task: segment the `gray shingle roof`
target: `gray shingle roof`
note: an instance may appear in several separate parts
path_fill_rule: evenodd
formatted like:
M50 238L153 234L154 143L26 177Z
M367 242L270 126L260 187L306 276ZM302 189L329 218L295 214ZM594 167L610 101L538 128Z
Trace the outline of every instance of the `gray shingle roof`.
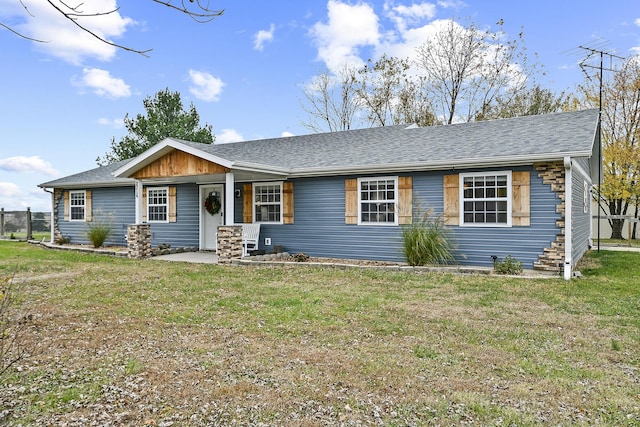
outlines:
M459 124L425 127L392 126L231 143L207 145L184 141L179 142L201 151L235 163L261 165L266 171L270 168L288 171L291 175L318 174L329 174L347 171L386 170L432 169L458 167L481 166L560 159L566 156L577 157L589 157L592 152L597 123L598 110L591 109L579 111ZM56 184L74 184L84 179L101 180L127 162L120 162L117 166L110 165L104 170L95 169L41 185L52 188Z

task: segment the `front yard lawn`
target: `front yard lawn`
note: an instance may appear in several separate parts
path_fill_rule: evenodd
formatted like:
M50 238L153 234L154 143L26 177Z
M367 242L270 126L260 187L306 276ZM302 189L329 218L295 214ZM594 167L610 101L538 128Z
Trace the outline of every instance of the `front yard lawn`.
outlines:
M582 279L529 279L492 276L337 269L297 265L286 267L246 267L131 260L100 255L49 250L19 242L0 241L0 276L14 276L20 288L21 312L35 318L26 336L35 353L9 370L0 380L0 425L286 425L309 426L393 425L640 425L640 253L594 252L582 263Z

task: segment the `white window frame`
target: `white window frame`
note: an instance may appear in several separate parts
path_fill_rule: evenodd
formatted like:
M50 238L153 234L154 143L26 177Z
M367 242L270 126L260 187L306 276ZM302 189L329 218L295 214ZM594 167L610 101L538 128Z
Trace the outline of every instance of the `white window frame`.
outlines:
M459 225L466 227L473 227L496 228L512 227L512 170L507 170L505 171L491 171L483 172L461 173L459 175L459 209L460 213L459 220ZM465 215L464 205L465 201L502 201L506 199L503 197L493 197L473 198L467 199L464 195L464 182L465 178L474 177L486 177L488 176L506 176L507 180L506 186L507 192L506 200L507 204L507 219L506 223L485 223L465 222L464 213Z
M284 206L283 201L283 181L277 181L275 182L263 182L253 183L252 194L253 199L252 202L252 208L253 210L252 215L254 223L269 224L283 224L283 210ZM279 195L278 193L279 201L277 202L266 202L264 206L279 206L279 219L276 221L257 221L257 208L262 205L262 201L257 200L258 195L257 188L264 187L275 187L276 185L279 189Z
M358 178L357 183L358 205L358 225L392 226L396 226L399 224L398 211L399 188L398 185L398 176L386 176L384 177L364 177ZM363 203L370 203L372 200L362 200L362 184L366 182L370 183L376 181L394 181L394 199L389 199L385 198L379 200L384 203L393 203L394 222L380 221L362 221L362 207Z
M87 199L85 190L69 190L69 221L85 222L86 220L87 214L86 210L87 206ZM74 197L72 196L82 194L82 201L83 201L82 205L73 205ZM73 212L75 208L82 208L82 218L74 218Z
M146 201L146 205L147 223L169 223L169 187L147 187L146 190L147 199ZM151 211L150 213L151 208L158 206L165 206L165 220L152 220ZM155 203L157 204L151 204L151 196L154 191L164 191L166 195L166 204Z

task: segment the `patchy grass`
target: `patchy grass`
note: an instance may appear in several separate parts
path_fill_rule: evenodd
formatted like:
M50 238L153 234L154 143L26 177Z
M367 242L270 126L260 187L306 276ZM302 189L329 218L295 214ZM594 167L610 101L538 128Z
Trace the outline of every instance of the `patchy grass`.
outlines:
M232 267L132 260L90 254L48 250L15 242L0 242L0 274L15 274L24 283L23 309L35 315L36 323L31 332L39 351L0 381L0 424L17 425L155 424L194 425L288 425L312 426L377 424L386 425L446 425L472 423L479 425L637 425L640 421L640 254L603 251L591 254L581 267L584 278L567 282L557 279L517 279L504 277L329 269L299 265L288 267Z

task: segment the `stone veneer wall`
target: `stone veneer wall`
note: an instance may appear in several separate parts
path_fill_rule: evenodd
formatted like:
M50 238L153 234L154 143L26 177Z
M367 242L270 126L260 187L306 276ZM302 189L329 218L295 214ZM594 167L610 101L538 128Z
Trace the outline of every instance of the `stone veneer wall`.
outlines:
M151 235L151 229L149 224L134 224L128 226L127 234L128 250L128 257L138 259L147 258L152 256Z
M52 218L54 234L54 242L62 242L63 236L59 229L58 222L59 203L63 196L63 190L55 187L54 192L53 209Z
M219 227L218 226L217 237L217 249L218 263L225 264L231 263L232 259L242 257L242 225L224 225Z
M543 179L543 183L551 186L552 191L554 191L559 200L555 211L562 217L555 222L560 229L560 233L556 235L556 238L549 248L545 248L544 252L534 264L534 269L539 270L558 272L563 268L565 259L565 225L566 213L565 170L563 162L546 162L533 164L535 168L538 172L538 176Z

